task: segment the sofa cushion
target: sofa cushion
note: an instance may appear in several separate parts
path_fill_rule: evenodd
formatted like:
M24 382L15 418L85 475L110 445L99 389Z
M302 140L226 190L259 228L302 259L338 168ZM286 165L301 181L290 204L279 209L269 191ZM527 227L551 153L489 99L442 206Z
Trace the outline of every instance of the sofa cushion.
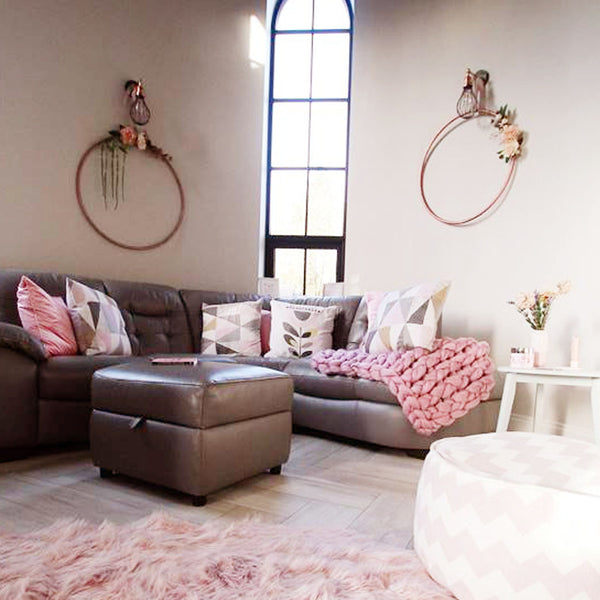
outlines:
M126 332L123 318L116 301L104 293L86 286L67 277L67 302L80 353L87 356L100 355L111 355L128 356L132 354L130 341Z
M134 355L147 355L153 353L188 353L194 350L184 306L177 290L168 286L144 283L107 280L105 284L107 293L116 301L121 310Z
M52 297L42 288L24 275L20 281L17 291L17 306L20 318L24 329L42 342L46 356L73 355L77 354L77 342L67 307L62 297Z
M244 302L220 304L203 304L203 331L201 341L201 353L206 354L232 354L253 355L257 356L261 354L261 312L262 300Z
M402 290L390 292L370 292L366 294L368 309L368 320L369 328L363 342L365 351L376 354L402 350L417 347L421 347L431 350L435 337L443 306L450 286L450 282L440 282L436 283L420 284Z
M91 381L93 373L98 369L113 365L136 361L147 361L147 358L138 358L122 356L113 356L100 355L96 356L75 356L53 357L39 365L38 375L39 397L48 400L89 402L91 398Z
M318 352L332 347L332 335L335 317L339 310L337 306L318 306L296 303L292 304L273 300L271 304L272 321L269 342L270 349L266 356L279 357L292 357L301 358L310 357Z
M312 368L309 359L295 359L289 361L284 371L293 378L295 392L303 395L340 400L364 400L386 404L399 405L396 398L383 383L364 380L338 375L324 375Z
M24 275L36 283L51 296L66 299L66 278L70 277L77 280L94 289L105 292L104 285L101 280L78 276L48 272L33 272L20 270L2 269L0 273L0 321L6 322L20 326L21 322L18 314L16 293L20 279Z
M210 291L206 290L191 290L185 289L180 291L180 295L184 305L189 322L189 326L192 333L194 352L201 352L202 322L202 304L220 304L262 300L262 309L270 309L270 299L257 294L243 293Z
M339 310L334 323L333 337L332 346L334 349L345 348L348 341L348 335L362 296L347 296L317 297L302 296L304 297L276 298L280 301L293 304L301 304L324 307L337 306Z

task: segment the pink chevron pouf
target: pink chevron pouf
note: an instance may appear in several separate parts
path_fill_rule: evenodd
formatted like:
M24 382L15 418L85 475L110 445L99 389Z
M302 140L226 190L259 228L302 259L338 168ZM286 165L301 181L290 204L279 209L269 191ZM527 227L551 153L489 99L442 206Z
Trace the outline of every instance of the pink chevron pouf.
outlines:
M0 600L296 600L453 600L453 596L430 578L413 551L394 549L349 531L302 530L250 521L232 523L211 522L200 525L179 520L162 513L156 513L147 519L121 527L106 522L99 526L80 520L64 520L37 532L16 535L0 534Z
M598 600L600 596L600 449L595 445L563 437L517 432L506 432L445 439L433 443L421 473L417 495L414 526L414 548L431 576L461 600Z

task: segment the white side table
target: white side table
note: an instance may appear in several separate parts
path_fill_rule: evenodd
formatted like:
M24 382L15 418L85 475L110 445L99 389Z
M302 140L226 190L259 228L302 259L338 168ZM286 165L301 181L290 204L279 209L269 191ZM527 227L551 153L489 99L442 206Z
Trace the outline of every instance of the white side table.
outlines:
M537 404L542 401L543 393L543 386L547 384L573 386L590 388L593 430L596 443L600 445L600 371L589 371L580 369L560 368L533 368L529 369L506 367L499 367L498 372L507 373L501 402L496 431L507 431L515 395L517 383L531 383L535 385L535 392L533 426L535 431L537 416Z

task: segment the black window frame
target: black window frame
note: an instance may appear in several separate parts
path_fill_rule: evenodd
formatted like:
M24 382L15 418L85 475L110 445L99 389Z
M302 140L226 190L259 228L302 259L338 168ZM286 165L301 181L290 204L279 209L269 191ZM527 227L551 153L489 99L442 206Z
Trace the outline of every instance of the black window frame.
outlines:
M325 250L332 249L337 251L336 272L336 282L344 282L346 235L350 123L354 27L354 11L350 0L343 0L348 10L349 24L348 29L308 29L276 30L276 22L281 8L287 0L277 0L272 13L270 31L269 97L268 106L268 123L266 164L266 200L264 250L264 276L274 278L275 268L275 254L277 249L304 249L303 295L306 293L307 271L307 251L312 249ZM298 102L306 102L310 104L320 102L346 102L347 110L345 167L314 167L309 164L305 167L273 167L272 159L273 108L275 103ZM289 98L277 99L273 97L275 56L275 40L278 35L317 34L326 34L345 33L349 34L348 91L346 98ZM311 171L345 171L345 180L342 236L290 235L271 235L270 228L271 173L278 170L298 170L307 172L307 187L305 233L308 227L308 195L310 191L308 180ZM310 121L309 119L308 145L310 148ZM314 7L317 0L313 0L313 27L314 25ZM311 72L313 62L311 54Z

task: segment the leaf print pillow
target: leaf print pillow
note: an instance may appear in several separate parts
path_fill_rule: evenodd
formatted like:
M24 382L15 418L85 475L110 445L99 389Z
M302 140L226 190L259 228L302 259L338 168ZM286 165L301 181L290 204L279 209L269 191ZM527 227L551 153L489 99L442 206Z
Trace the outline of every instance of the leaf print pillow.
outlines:
M325 307L295 304L272 300L271 305L271 316L270 351L265 355L271 357L280 357L307 358L320 351L332 347L332 335L335 318L339 310L336 306Z

